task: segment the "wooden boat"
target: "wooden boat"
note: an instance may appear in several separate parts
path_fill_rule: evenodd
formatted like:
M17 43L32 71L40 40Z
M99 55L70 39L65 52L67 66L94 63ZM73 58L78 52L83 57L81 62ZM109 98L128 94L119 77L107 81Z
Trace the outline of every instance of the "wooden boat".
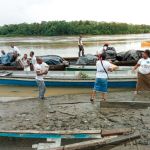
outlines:
M48 73L48 74L45 78L45 82L46 86L51 87L93 87L95 80L95 73L94 71L90 72L68 71L52 71ZM13 72L5 72L1 72L0 75L0 85L9 85L28 86L36 86L35 77L35 73L33 72L26 72L22 71L22 72L15 71ZM136 74L131 73L131 71L117 71L109 74L109 81L108 86L112 88L135 88L136 84Z
M132 66L136 65L137 61L132 60L130 61L117 61L113 62L114 65L121 66ZM78 57L64 57L65 60L69 62L70 66L71 65L77 66L76 63L78 59ZM90 65L93 66L97 64L95 64Z
M68 67L66 67L66 71L96 71L96 66L91 66L77 65L71 65ZM132 70L132 67L130 66L121 66L123 67L118 67L120 68L116 71L127 71Z
M118 145L133 141L140 138L140 133L138 132L133 132L131 128L127 128L123 129L119 129L115 130L116 129L108 130L87 130L61 131L44 131L24 130L1 130L0 133L0 138L5 138L3 139L9 138L13 139L13 141L16 145L16 139L28 140L32 143L32 148L40 149L42 150L46 149L57 150L73 150L77 149L80 150L95 149L104 147L108 146L109 148L113 146L114 147ZM38 140L36 145L35 142L31 142L34 139L38 139ZM40 143L43 142L45 143ZM61 144L64 143L66 144Z
M49 65L49 70L52 71L61 71L65 70L65 68L69 66L69 62L65 61L64 59L59 56L55 55L43 55L45 56L40 56L43 60L45 62ZM19 71L23 70L23 66L22 66L20 61L16 63L16 66L8 66L7 64L7 66L0 64L0 70L21 70ZM32 67L31 65L31 69L32 71Z
M65 65L61 64L57 65L49 65L49 70L52 71L64 71L66 67ZM8 66L0 65L0 70L15 70L13 71L17 70L16 71L18 70L23 71L23 68L20 66Z
M144 41L141 43L141 47L145 48L146 47L150 47L150 41Z
M66 57L68 58L63 58L64 60L64 62L68 62L68 65L62 63L55 65L49 65L49 70L52 71L60 71L69 70L76 71L80 70L80 65L76 65L76 60L77 62L78 57ZM132 66L136 64L138 62L136 61L116 61L118 62L114 62L112 63L118 66ZM18 70L23 71L23 68L20 66L8 66L0 65L0 70L9 70L16 71ZM97 64L93 64L89 66L87 65L83 65L81 66L85 66L85 67L87 71L91 71L90 66L94 66Z

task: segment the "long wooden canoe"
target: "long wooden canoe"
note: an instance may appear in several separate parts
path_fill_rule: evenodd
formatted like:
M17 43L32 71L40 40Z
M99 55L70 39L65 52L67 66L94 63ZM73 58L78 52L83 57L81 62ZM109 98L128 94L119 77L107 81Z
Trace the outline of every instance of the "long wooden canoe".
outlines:
M51 70L45 78L45 82L46 86L51 87L93 87L95 80L95 72L83 72L81 76L80 77L80 72L74 71L76 72L68 71L70 72L64 71L65 72L61 71L57 72L57 71L52 72ZM33 72L16 72L18 71L10 73L9 71L8 74L4 72L0 74L0 85L9 85L28 86L36 86L35 75L35 73ZM135 88L136 84L136 74L133 74L129 71L124 71L122 72L114 72L109 75L109 79L108 86L112 88Z
M132 132L132 129L130 128L121 128L123 129L118 129L104 130L106 129L98 130L68 130L62 131L64 130L58 131L46 131L28 130L0 130L0 137L24 138L50 138L59 139L57 138L66 139L83 139L94 138L98 138L98 139L103 137L119 135L123 135L123 134Z

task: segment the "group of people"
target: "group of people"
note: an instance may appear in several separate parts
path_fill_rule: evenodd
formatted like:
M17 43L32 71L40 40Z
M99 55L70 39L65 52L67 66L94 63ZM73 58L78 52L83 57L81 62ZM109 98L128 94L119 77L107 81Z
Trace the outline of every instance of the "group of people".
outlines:
M96 66L97 70L96 74L96 78L92 94L90 100L93 102L95 98L96 94L96 92L100 92L102 100L106 101L106 95L108 91L108 80L109 76L108 73L114 71L118 69L118 67L107 60L106 59L106 50L108 46L108 44L104 45L103 50L98 52L97 55L97 61ZM35 57L34 53L32 50L30 53L30 59L29 59L27 54L24 54L23 58L19 59L24 68L24 71L28 71L33 70L36 72L36 80L39 90L39 99L44 99L45 89L44 76L48 73L49 67L40 57ZM138 94L139 91L150 91L150 52L149 50L145 50L142 55L142 57L138 62L133 68L132 71L138 70L137 86L136 87L135 94ZM12 51L7 53L7 54L2 49L1 63L9 65L12 61L16 61L21 56L20 51L16 46L12 45L11 44ZM84 50L83 45L82 38L80 35L78 44L79 48L79 56L80 56L82 51L82 56L84 56Z
M7 54L4 50L1 50L1 64L5 66L19 66L25 69L23 70L25 71L29 71L34 70L34 66L36 63L36 58L33 51L30 52L30 57L29 59L27 54L23 54L25 55L21 58L21 53L18 47L17 47L12 44L10 45L11 49Z
M96 64L97 70L96 76L96 80L94 86L93 91L90 99L93 103L95 98L96 92L100 92L102 100L106 101L106 95L108 91L108 74L109 70L111 72L117 69L119 67L117 66L112 64L108 61L106 59L106 54L103 50L102 54L99 54L98 56L98 60ZM136 89L134 94L138 94L141 91L150 91L150 50L145 50L142 55L142 57L138 62L133 68L132 71L134 71L138 69L138 73Z
M107 57L106 51L108 50L109 44L107 44L107 43L103 45L103 49L102 50L98 50L96 54L98 59L96 65L97 70L95 83L94 85L93 92L92 92L90 100L93 102L95 98L96 94L96 92L100 92L102 100L106 100L106 94L108 91L108 73L114 71L118 69L118 67L107 60L106 61ZM141 91L150 91L150 50L145 50L142 55L142 57L138 62L133 68L132 71L134 71L138 69L137 82L135 93L136 94L137 94ZM79 51L78 56L84 56L84 45L82 40L82 36L80 34L78 42Z
M1 50L1 64L7 66L8 66L15 62L20 55L20 51L17 47L12 44L10 45L11 49L7 54L4 50Z
M39 94L38 98L42 100L45 99L44 94L45 96L46 87L44 81L44 76L48 73L49 67L45 62L44 63L41 57L35 57L34 52L32 51L30 52L31 62L29 60L26 53L25 55L24 53L24 58L23 56L22 61L24 68L25 71L30 71L30 69L35 71L36 73L36 77L35 77L37 85L39 90Z
M21 59L21 54L19 48L11 44L11 49L12 50L7 53L3 50L0 52L2 53L1 58L1 64L6 66L11 65L14 63L19 63L24 69L24 71L31 71L31 70L36 72L36 77L35 77L39 90L39 99L44 99L44 96L46 88L45 86L44 79L44 75L46 75L48 73L49 67L45 62L44 63L41 57L36 57L33 51L30 52L30 59L26 53Z

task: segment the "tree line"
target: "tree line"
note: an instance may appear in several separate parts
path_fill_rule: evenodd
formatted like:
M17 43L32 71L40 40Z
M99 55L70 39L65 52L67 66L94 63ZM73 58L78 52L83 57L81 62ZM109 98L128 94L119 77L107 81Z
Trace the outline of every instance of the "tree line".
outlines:
M63 21L50 21L46 22L44 21L40 23L34 23L30 24L26 23L16 24L12 24L8 25L0 26L0 36L50 36L69 35L80 35L78 34L87 35L105 35L124 34L133 34L146 33L150 33L150 25L137 25L122 23L117 23L113 22L109 23L105 22L85 21L73 21L69 22Z

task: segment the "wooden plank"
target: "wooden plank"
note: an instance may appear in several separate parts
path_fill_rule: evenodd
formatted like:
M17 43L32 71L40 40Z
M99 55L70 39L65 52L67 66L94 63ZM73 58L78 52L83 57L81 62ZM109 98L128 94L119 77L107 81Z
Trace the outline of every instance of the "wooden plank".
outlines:
M132 131L132 129L130 128L121 128L123 129L118 129L104 130L106 129L100 130L68 130L52 131L46 131L30 130L0 130L0 133L10 133L25 134L52 134L67 135L83 134L93 134L93 135L95 134L104 136L119 135L126 133L128 133Z
M103 108L128 108L141 109L145 108L150 107L150 102L146 101L101 101L100 103L100 107Z
M82 142L74 144L70 144L70 145L63 146L56 148L49 149L52 150L91 150L101 148L105 146L114 145L119 145L125 142L134 140L140 138L140 136L139 132L136 133L128 135L120 136L115 138L109 139L92 140L90 141Z
M101 134L101 130L71 130L73 131L69 130L55 131L44 131L30 130L0 130L0 133L12 133L25 134L29 133L34 134L59 134L64 135L79 134Z
M129 133L133 132L132 131L132 129L130 128L125 128L123 129L117 129L107 130L103 129L101 133L102 138L103 137L108 136L118 135L121 135Z

